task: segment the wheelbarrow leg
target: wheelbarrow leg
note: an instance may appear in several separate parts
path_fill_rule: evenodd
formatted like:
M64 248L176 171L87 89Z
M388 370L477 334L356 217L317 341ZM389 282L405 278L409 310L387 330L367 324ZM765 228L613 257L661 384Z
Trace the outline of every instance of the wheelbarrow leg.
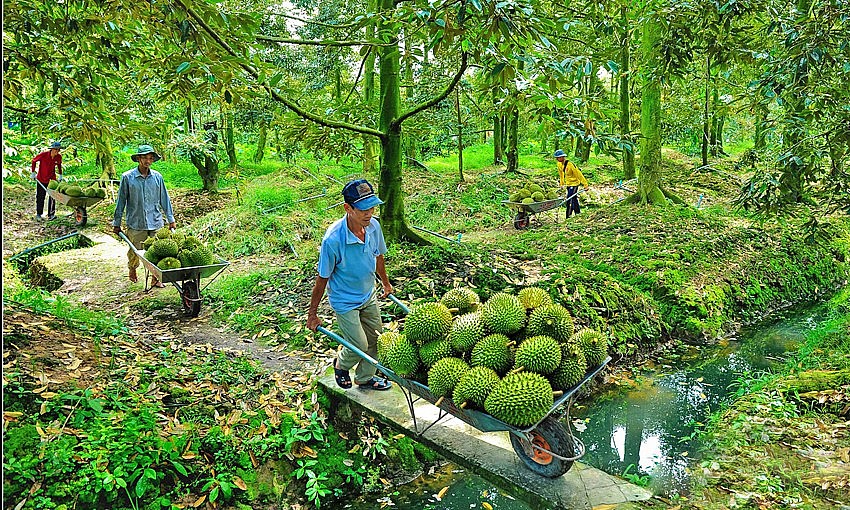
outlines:
M76 221L75 225L78 227L84 227L87 223L87 211L85 206L79 206L75 208L75 221Z
M200 274L195 279L183 281L181 292L181 298L182 300L184 313L189 317L196 317L199 315L201 307L200 284Z

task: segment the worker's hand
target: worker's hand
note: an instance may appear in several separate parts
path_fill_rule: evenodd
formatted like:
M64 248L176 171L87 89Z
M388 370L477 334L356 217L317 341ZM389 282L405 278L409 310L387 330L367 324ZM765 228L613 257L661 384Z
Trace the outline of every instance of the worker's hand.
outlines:
M589 191L589 185L585 186L584 187L584 191Z
M318 327L322 325L323 323L322 319L318 317L317 313L308 313L307 322L307 328L314 332L316 331Z
M30 175L31 175L31 179L35 180L37 176L37 172L33 171Z
M172 222L170 223L169 224L169 229L171 230L175 230L176 228L176 222Z
M58 174L57 177L57 182L62 182L63 180L63 176L62 174Z
M389 283L384 284L382 283L383 292L380 299L384 299L388 296L393 293L393 286Z
M121 232L121 226L119 225L117 226L113 226L113 233L117 234Z

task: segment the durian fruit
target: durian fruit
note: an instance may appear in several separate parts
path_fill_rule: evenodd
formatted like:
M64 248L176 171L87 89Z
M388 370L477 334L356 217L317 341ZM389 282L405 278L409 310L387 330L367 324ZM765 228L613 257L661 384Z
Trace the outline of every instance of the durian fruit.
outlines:
M539 185L535 183L528 183L527 188L532 194L543 191L543 188Z
M528 197L529 198L525 198L520 202L523 204L530 204L534 203L534 200L532 198Z
M400 336L398 332L389 330L383 332L377 337L376 342L377 357L380 362L385 364L386 359L385 356L386 348Z
M465 314L476 310L480 304L480 298L475 292L467 288L454 288L446 292L440 300L448 309L458 309L458 314Z
M529 317L527 329L529 336L545 335L553 338L560 342L567 342L574 332L574 321L568 310L559 304L550 304L541 306L533 310Z
M156 265L162 270L167 270L176 269L181 267L180 261L176 258L172 257L164 257L158 261Z
M466 402L470 403L476 407L483 408L486 398L500 379L497 373L489 368L481 366L471 368L463 375L453 391L452 398L455 403L460 405Z
M407 315L404 326L404 332L408 339L420 346L428 342L438 340L444 338L447 334L452 324L452 314L446 306L438 302L432 302L430 303L425 303L412 307L411 312Z
M522 367L529 371L545 375L551 374L559 366L562 356L560 344L554 339L543 335L531 337L522 342L515 352L515 367Z
M450 396L456 386L465 373L469 370L469 366L462 359L454 357L447 357L436 362L428 371L428 386L432 394L436 397Z
M528 427L535 424L548 414L554 403L553 391L549 382L544 376L531 372L518 372L509 374L496 384L485 400L484 408L487 413L504 422L516 427Z
M79 186L75 185L71 185L66 188L64 194L65 194L72 197L78 197L82 196L82 190Z
M419 356L422 362L426 367L430 367L441 359L449 357L453 354L451 343L445 339L441 339L426 343L419 348Z
M94 189L96 189L96 197L99 198L105 198L106 196L106 192L105 188L98 188L100 187Z
M55 180L50 180L47 187L52 190L56 190L59 184L59 182Z
M166 225L157 230L156 234L154 235L159 239L166 239L170 238L172 234L170 228Z
M531 197L534 202L540 202L544 200L545 200L545 195L542 191L538 191L533 193Z
M183 244L185 240L186 236L182 231L176 230L171 235L171 239L175 241L178 245L178 247L182 247Z
M409 377L414 374L419 365L419 359L416 347L403 335L392 333L392 335L388 336L383 339L383 347L379 348L379 360L395 373L403 377ZM381 337L388 334L386 333L380 335L378 341L381 346Z
M92 187L88 187L84 189L83 190L83 196L92 198L96 198L97 197L97 193L96 188Z
M177 257L178 253L178 249L177 245L173 240L169 239L158 238L151 246L150 251L157 255L161 259L167 257Z
M536 287L525 287L518 294L519 299L527 310L531 310L539 307L543 305L553 304L551 296L543 289Z
M215 262L215 258L211 251L207 247L203 246L199 246L192 251L193 262L194 262L196 266L201 266L210 265Z
M490 297L481 309L483 322L489 332L510 335L520 330L525 326L526 314L525 308L520 300L515 296L503 292L499 292Z
M585 356L588 368L599 366L607 355L608 342L604 334L591 329L585 328L574 334L570 341L578 343Z
M156 237L147 237L143 242L143 249L146 250L150 250L152 244L156 241Z
M470 313L458 317L453 323L449 332L448 337L453 349L458 353L467 352L484 336L484 327L480 313Z
M572 341L561 344L562 356L561 362L558 367L550 376L550 381L554 389L559 390L565 390L572 387L580 381L585 374L587 366L585 356L578 343Z
M521 201L522 200L532 197L531 196L532 192L525 188L518 190L517 194Z
M500 374L504 374L510 369L513 364L513 353L511 347L509 346L510 340L507 336L500 334L492 334L481 339L472 349L469 363L473 366L480 366L489 368Z
M551 200L556 199L558 198L558 194L557 191L553 190L551 190L546 193L546 199Z
M180 244L180 249L193 249L203 245L196 236L186 235L183 240Z

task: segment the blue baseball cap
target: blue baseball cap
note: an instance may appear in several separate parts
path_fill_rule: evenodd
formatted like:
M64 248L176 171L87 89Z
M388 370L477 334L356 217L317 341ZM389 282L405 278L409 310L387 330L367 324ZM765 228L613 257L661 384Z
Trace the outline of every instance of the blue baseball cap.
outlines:
M560 149L555 151L554 156L555 158L560 157L565 157L566 155L566 154L562 149L561 151Z
M62 147L61 142L55 141L50 145L49 149L62 149Z
M351 181L345 185L342 192L345 202L359 210L364 211L384 203L382 200L377 197L371 184L365 178Z

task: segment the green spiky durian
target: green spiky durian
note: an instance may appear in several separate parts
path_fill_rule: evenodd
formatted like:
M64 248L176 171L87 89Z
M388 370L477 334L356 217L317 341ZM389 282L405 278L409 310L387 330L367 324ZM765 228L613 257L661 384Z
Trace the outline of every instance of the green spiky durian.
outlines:
M156 240L156 238L154 237L148 237L143 241L142 245L144 250L150 250L151 247Z
M558 367L550 376L550 381L554 389L559 390L565 390L577 384L583 377L586 371L587 366L584 354L580 347L576 342L571 341L561 344L562 356L561 362Z
M96 194L97 198L105 198L106 196L106 190L107 189L98 187L97 189L96 187Z
M78 197L82 196L82 190L80 186L74 185L70 185L65 189L64 194L65 194L72 197Z
M481 308L482 314L482 319L488 331L492 333L499 333L507 335L513 334L525 326L526 314L525 308L517 297L503 292L500 292L493 295Z
M534 203L534 200L530 197L526 198L525 198L520 202L523 204L530 204Z
M511 347L509 346L510 340L507 336L500 334L492 334L481 339L472 349L469 363L473 366L481 366L489 368L500 374L505 374L513 364L513 352Z
M518 294L519 299L527 310L531 310L539 307L543 305L552 304L553 302L551 296L543 289L536 287L525 287Z
M404 332L410 340L420 346L428 342L445 338L452 325L452 315L448 308L442 303L431 302L414 306L405 321L404 328Z
M553 391L549 381L541 375L531 372L519 372L509 374L496 384L486 399L484 405L485 411L494 417L516 427L527 427L535 424L548 414L554 402Z
M531 197L534 202L541 202L546 199L545 198L545 194L539 191L533 193Z
M185 240L186 235L182 232L178 230L175 230L171 235L171 239L175 241L178 245L178 247L182 247L183 244Z
M196 248L202 246L202 244L198 238L190 235L186 235L183 240L180 244L180 249L186 249L191 250Z
M518 202L523 199L522 198L518 193L510 194L508 200L511 202Z
M561 362L561 346L555 339L542 335L531 337L522 342L515 352L515 366L524 368L529 371L545 375L552 374Z
M539 185L535 183L531 183L527 185L527 188L532 194L543 191L543 188Z
M451 356L453 352L450 341L444 339L429 342L423 345L419 349L419 355L422 362L425 366L430 367L439 360Z
M597 331L586 328L577 332L572 336L571 341L577 343L584 353L588 367L594 367L602 363L607 355L608 343L605 335Z
M168 239L159 238L155 240L151 246L150 251L157 255L161 259L167 257L177 257L179 251L176 243L172 240Z
M481 319L481 313L470 313L458 317L453 323L448 334L448 338L454 350L459 353L471 350L476 343L484 337L484 325Z
M519 190L518 194L521 200L532 197L531 196L532 192L525 188Z
M560 342L567 342L574 332L574 322L568 310L559 304L550 304L541 306L533 310L528 320L528 324L527 328L529 336L545 335L553 338Z
M449 396L465 373L469 370L469 366L462 359L454 357L449 357L438 360L428 371L428 386L432 394L436 397Z
M172 234L170 228L166 225L157 230L156 234L154 235L159 239L168 239L170 238Z
M181 267L180 261L176 258L172 257L164 257L158 261L156 265L162 270L166 270L177 269Z
M489 368L481 366L471 368L463 375L453 391L452 396L453 401L459 405L468 402L479 408L483 408L486 398L500 379L497 373Z
M191 251L192 255L191 256L193 262L193 266L203 266L210 265L215 263L215 258L211 251L204 246L199 246L192 250Z
M59 184L59 182L55 180L50 180L47 187L52 190L56 190Z
M557 191L553 190L551 190L546 193L546 198L549 200L557 199L558 197L558 195Z
M446 292L442 297L440 302L450 309L457 309L459 314L465 314L476 310L480 304L480 298L475 292L467 288L454 288Z
M88 197L95 198L97 197L97 193L96 188L92 187L87 187L82 190L82 196Z
M181 249L178 253L178 260L180 260L182 267L194 267L194 259L192 251L190 250Z
M419 359L416 348L405 336L392 332L387 332L379 336L378 341L378 350L379 360L395 373L403 377L411 377L415 372L419 365ZM382 342L381 337L384 337Z

